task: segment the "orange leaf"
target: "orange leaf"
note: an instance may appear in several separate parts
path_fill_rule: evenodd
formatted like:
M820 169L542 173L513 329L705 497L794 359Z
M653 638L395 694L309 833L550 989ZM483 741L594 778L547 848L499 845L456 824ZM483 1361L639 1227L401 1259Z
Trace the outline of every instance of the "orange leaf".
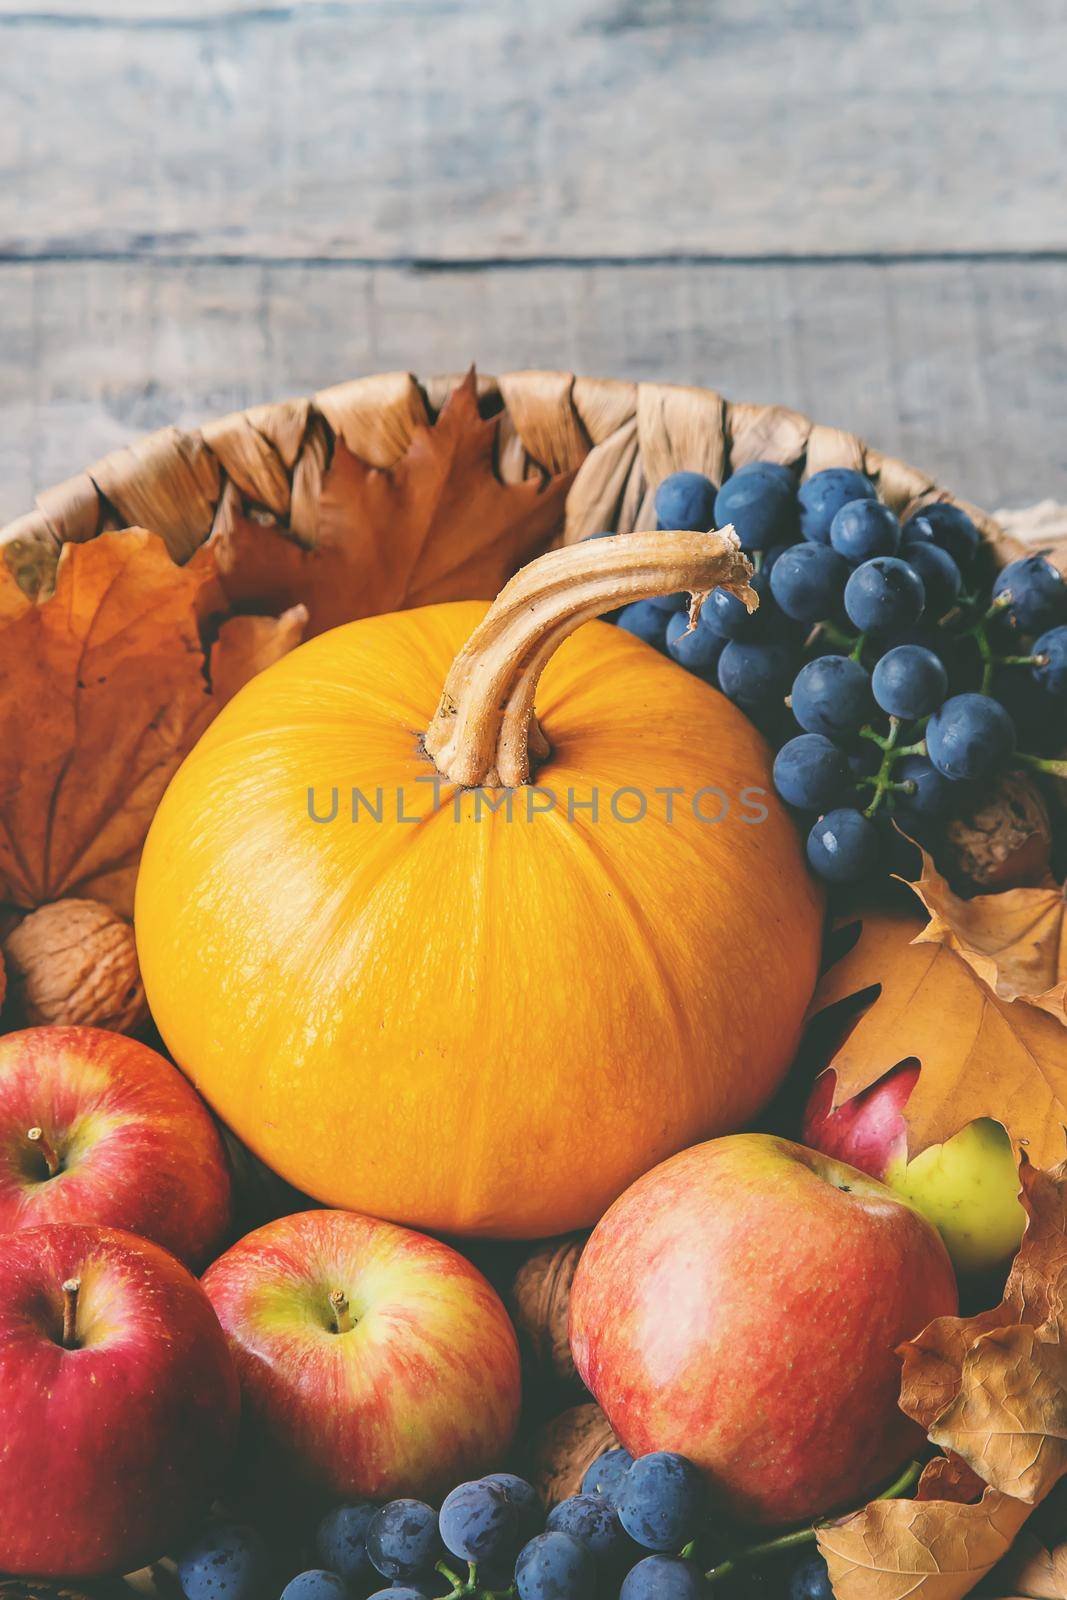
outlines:
M215 699L220 708L255 675L291 651L303 640L308 620L307 607L297 604L277 618L245 615L229 618L221 627L210 655L210 673Z
M7 606L0 630L0 906L28 909L64 897L95 898L130 916L136 867L147 826L173 771L213 715L197 624L198 574L174 565L161 539L140 528L63 546L51 598Z
M358 617L456 598L492 598L519 566L545 548L561 525L565 498L574 473L505 483L496 473L494 457L500 419L480 417L473 371L450 395L434 424L416 424L406 453L389 469L368 466L338 439L323 481L316 543L310 548L277 527L261 525L236 514L216 530L199 561L214 561L220 583L234 608L277 612L300 600L309 608L309 636Z
M823 977L812 1005L813 1014L872 988L878 993L829 1062L837 1075L836 1098L839 1103L863 1091L903 1060L916 1057L923 1067L905 1108L909 1155L945 1141L974 1119L989 1117L1000 1122L1037 1165L1050 1166L1064 1157L1067 1119L1067 1052L1059 1026L1035 1008L1009 1004L995 996L966 962L942 944L914 942L923 930L921 920L898 912L865 914L859 941Z
M921 941L941 943L961 956L1000 998L1007 1001L1018 1000L1047 1012L1067 1027L1067 904L1062 887L1018 888L965 900L955 895L924 850L921 878L912 886L930 912L932 921L920 936Z

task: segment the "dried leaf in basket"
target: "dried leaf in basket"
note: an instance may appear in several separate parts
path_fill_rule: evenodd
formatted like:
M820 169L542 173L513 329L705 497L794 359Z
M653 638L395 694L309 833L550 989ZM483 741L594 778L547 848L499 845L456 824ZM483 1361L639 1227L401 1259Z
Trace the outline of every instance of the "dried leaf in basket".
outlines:
M451 392L435 422L415 425L406 453L390 469L367 465L338 440L323 480L316 542L311 548L281 530L235 514L217 528L195 564L213 563L220 583L234 609L277 611L301 601L309 610L309 636L354 618L456 598L492 597L519 565L544 549L562 524L565 497L574 473L504 482L497 474L494 456L500 419L480 416L473 372Z
M829 1063L837 1075L836 1098L838 1104L865 1090L904 1059L917 1058L922 1069L905 1109L909 1156L946 1140L976 1118L990 1117L1000 1122L1037 1165L1052 1165L1064 1157L1067 1119L1067 1051L1059 1024L1034 1007L1009 1004L995 996L968 963L942 943L916 942L924 932L921 920L899 912L865 913L859 940L823 977L812 1004L812 1014L873 989L875 994Z
M965 900L955 894L924 850L921 877L912 886L930 913L931 921L919 938L924 942L938 943L958 954L1003 1001L1020 1001L1047 1013L1067 1027L1067 904L1062 886L1018 888Z
M999 1306L969 1318L939 1317L903 1349L901 1405L947 1453L926 1466L915 1501L878 1501L818 1532L838 1600L959 1600L1004 1557L1035 1505L1045 1498L1067 1472L1067 1385L1065 1377L1067 1319L1061 1289L1067 1268L1067 1162L1045 1173L1024 1162L1020 1174L1030 1221Z
M36 604L16 590L0 627L0 904L29 909L65 897L94 898L129 916L137 861L149 822L171 775L213 714L198 629L198 599L202 577L173 563L162 540L141 528L63 546L52 597Z
M250 615L233 616L223 623L210 653L210 676L215 699L221 709L250 679L294 649L304 638L308 621L308 610L299 603L277 617Z

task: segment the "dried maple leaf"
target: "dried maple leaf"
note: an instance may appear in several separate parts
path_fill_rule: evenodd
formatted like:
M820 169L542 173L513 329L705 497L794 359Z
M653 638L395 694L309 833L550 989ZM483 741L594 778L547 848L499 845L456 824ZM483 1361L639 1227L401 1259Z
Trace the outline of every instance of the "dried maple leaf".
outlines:
M53 595L38 604L24 597L6 607L0 631L0 907L27 909L68 896L96 899L129 916L137 863L147 826L172 773L213 714L198 629L199 575L174 565L161 539L140 528L63 546Z
M1046 1012L1067 1027L1067 901L1062 887L1055 886L1014 889L964 900L954 893L924 850L921 877L912 885L932 917L919 939L942 944L963 958L1002 1000L1022 1002Z
M1067 1162L1048 1172L1034 1170L1024 1159L1020 1174L1029 1223L999 1306L969 1318L947 1317L937 1319L903 1349L901 1405L948 1453L926 1466L914 1501L878 1501L820 1530L817 1538L839 1600L958 1600L1002 1560L1035 1505L1047 1496L1067 1471L1064 1437L1067 1423L1067 1324L1060 1287L1067 1257Z
M923 932L922 920L900 913L865 913L858 943L825 973L812 1003L812 1014L869 989L876 994L829 1062L836 1074L837 1104L863 1091L904 1059L917 1058L923 1067L905 1108L909 1155L945 1141L974 1119L989 1117L1002 1123L1035 1164L1050 1166L1062 1158L1067 1146L1067 1053L1061 1028L1041 1011L1001 1001L981 980L971 966L943 944L914 942Z
M362 616L456 598L492 598L520 565L545 548L560 526L573 473L506 483L496 474L494 461L499 419L480 416L473 371L451 393L433 424L417 424L405 454L388 470L365 464L338 439L323 481L316 543L310 548L280 529L251 521L236 512L218 527L196 562L213 562L220 585L234 608L276 612L299 601L309 608L309 636Z

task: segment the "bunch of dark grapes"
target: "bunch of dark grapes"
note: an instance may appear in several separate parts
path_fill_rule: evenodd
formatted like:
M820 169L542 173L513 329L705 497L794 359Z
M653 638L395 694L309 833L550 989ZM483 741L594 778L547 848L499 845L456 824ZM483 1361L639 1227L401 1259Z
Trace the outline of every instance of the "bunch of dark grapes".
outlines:
M580 1492L546 1513L532 1484L512 1473L500 1472L456 1486L437 1508L415 1498L396 1499L383 1505L361 1502L336 1507L321 1519L314 1536L315 1565L279 1585L263 1537L249 1526L215 1523L178 1559L178 1580L186 1600L263 1600L280 1593L283 1600L463 1600L614 1600L696 1600L708 1592L703 1571L692 1556L709 1519L704 1477L689 1459L671 1452L657 1452L635 1459L618 1448L604 1455L587 1470Z
M698 472L676 472L660 484L654 500L658 527L700 531L732 524L755 569L752 585L761 601L755 614L724 589L711 593L695 626L689 626L688 595L674 594L628 605L616 622L733 699L777 746L773 780L781 797L807 821L807 857L816 873L832 884L854 883L891 864L901 831L920 840L1011 758L1045 772L1066 770L1045 756L1067 734L1067 583L1042 553L1014 561L993 577L977 528L961 507L941 502L926 505L902 525L869 478L852 469L832 467L798 484L790 468L766 461L743 465L718 489Z

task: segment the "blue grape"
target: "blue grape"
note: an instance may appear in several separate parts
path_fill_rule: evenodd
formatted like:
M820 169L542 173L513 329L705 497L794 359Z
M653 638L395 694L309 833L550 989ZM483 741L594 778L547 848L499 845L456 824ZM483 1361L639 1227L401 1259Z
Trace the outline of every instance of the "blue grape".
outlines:
M863 474L849 468L829 468L814 474L801 485L798 494L800 532L803 538L824 544L829 542L832 521L837 512L846 504L862 499L877 500L877 492L872 482Z
M918 645L903 644L887 651L875 665L871 679L871 688L878 705L890 716L911 720L927 717L943 702L948 692L948 675L943 663L933 652Z
M615 1504L624 1479L633 1463L633 1458L628 1451L620 1447L606 1452L591 1464L583 1476L581 1487L582 1493L599 1495Z
M660 482L654 497L654 510L658 529L707 531L715 527L716 486L705 475L692 471L680 471L672 474Z
M550 1531L538 1535L526 1544L520 1552L515 1565L515 1585L520 1600L594 1600L597 1588L597 1566L592 1552L570 1534L558 1531Z
M848 566L843 557L827 546L816 544L801 544L788 548L776 561L770 573L771 592L778 606L789 617L800 622L809 623L829 619L837 610L848 575Z
M789 804L807 810L822 811L844 799L853 785L847 753L821 734L806 733L789 740L778 752L774 760L773 777L775 786L780 796Z
M538 1530L544 1521L544 1510L540 1495L533 1485L527 1480L509 1472L496 1472L486 1475L485 1481L498 1484L503 1488L518 1512L520 1536L525 1539Z
M707 1499L705 1485L699 1470L688 1458L675 1452L662 1451L638 1457L628 1473L618 1499L618 1512L623 1528L643 1548L657 1552L675 1551L695 1537L706 1509Z
M791 709L796 720L806 732L821 734L830 739L840 739L855 734L868 720L873 710L869 675L860 663L847 656L830 655L816 658L806 664L797 675L790 694Z
M428 1600L424 1589L408 1585L395 1584L383 1589L376 1590L367 1600ZM451 1583L446 1590L446 1594L452 1591Z
M401 1498L385 1504L377 1513L369 1525L366 1536L367 1552L375 1569L390 1579L413 1579L433 1568L441 1553L441 1545L437 1514L431 1506L417 1499Z
M702 610L701 619L714 633L724 638L764 638L773 634L780 637L787 631L793 631L792 623L783 616L772 595L769 572L764 568L755 572L749 582L759 601L757 610L750 613L744 603L728 590L721 588L712 590Z
M820 1556L816 1555L807 1559L794 1570L790 1577L788 1589L788 1600L834 1600L833 1591L830 1581L826 1561Z
M667 651L674 660L691 672L709 681L715 681L717 665L726 641L701 620L692 631L688 631L689 621L687 613L679 611L670 617L666 632Z
M957 781L983 777L1012 753L1015 745L1015 728L1011 716L997 700L981 694L967 693L949 698L931 718L926 729L927 752L934 766L946 777Z
M607 1574L618 1570L635 1553L633 1544L623 1528L616 1508L602 1496L582 1493L557 1504L549 1514L546 1523L547 1530L570 1534L591 1551L601 1572Z
M451 1491L442 1504L439 1520L440 1533L448 1550L466 1561L494 1565L510 1560L519 1543L525 1518L522 1510L513 1500L506 1487L494 1479L482 1479L463 1483Z
M788 644L778 641L755 641L729 640L725 646L718 664L718 683L724 694L744 708L757 708L769 705L784 695L794 668L794 652Z
M309 1569L295 1576L282 1591L281 1600L351 1600L351 1591L343 1579L333 1572L321 1569Z
M1033 679L1043 691L1055 699L1067 698L1067 626L1060 626L1043 634L1035 640L1032 653L1037 658L1032 669Z
M1003 615L1009 627L1016 632L1026 634L1042 633L1067 618L1067 584L1060 573L1044 555L1032 555L1012 562L999 572L994 582L992 592L994 600L1010 598Z
M824 880L837 884L858 882L874 869L879 856L879 835L874 823L854 808L838 808L827 813L813 825L807 840L807 856L812 869Z
M867 498L846 503L835 513L830 526L830 544L852 567L878 555L895 555L900 545L901 533L898 519L890 509L876 500Z
M187 1600L260 1600L270 1587L272 1563L265 1542L255 1529L244 1525L227 1523L209 1527L199 1538L177 1557L178 1582Z
M935 817L944 814L957 796L959 786L939 772L926 755L915 754L902 757L894 764L892 780L914 785L914 793L897 793L894 798L896 807L908 815Z
M924 614L933 620L941 618L957 603L962 587L962 577L959 566L948 552L936 544L911 542L904 545L901 553L903 558L922 580L925 598Z
M864 563L853 571L845 585L844 602L846 613L855 626L863 633L883 633L899 628L909 627L917 621L923 610L925 599L923 583L917 572L902 559L895 557L876 557Z
M373 1568L366 1550L366 1531L378 1510L377 1506L368 1502L356 1502L339 1506L324 1514L317 1527L315 1537L315 1553L324 1568L338 1574L352 1585L362 1584L371 1578Z
M616 625L662 652L666 650L666 631L670 613L647 599L628 604L619 612Z
M925 506L903 526L903 539L905 544L917 540L930 539L951 556L961 571L968 572L980 546L980 533L971 518L960 508L947 502L937 502Z
M656 1554L647 1557L636 1564L625 1577L619 1592L619 1600L706 1600L708 1589L701 1571L693 1562L672 1555Z
M721 487L715 501L715 523L718 527L733 526L745 550L763 550L774 544L788 542L795 537L797 529L796 486L791 473L774 463L754 462L740 467Z

